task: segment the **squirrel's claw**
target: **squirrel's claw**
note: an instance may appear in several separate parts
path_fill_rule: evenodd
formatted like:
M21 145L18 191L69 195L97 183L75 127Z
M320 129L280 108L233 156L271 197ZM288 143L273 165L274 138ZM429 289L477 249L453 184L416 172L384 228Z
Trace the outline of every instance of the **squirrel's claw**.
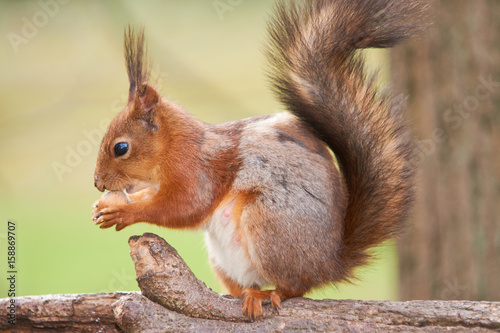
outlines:
M115 226L117 231L121 230L133 223L134 221L131 220L131 215L124 210L124 206L116 206L112 207L108 207L104 208L95 215L93 219L95 224L99 224L101 229L109 228Z
M267 290L261 291L256 289L250 288L244 288L243 293L243 298L244 302L243 307L243 313L247 315L252 321L262 316L262 301L267 299L271 301L271 305L276 311L279 315L279 310L281 306L281 299L278 293L274 290Z

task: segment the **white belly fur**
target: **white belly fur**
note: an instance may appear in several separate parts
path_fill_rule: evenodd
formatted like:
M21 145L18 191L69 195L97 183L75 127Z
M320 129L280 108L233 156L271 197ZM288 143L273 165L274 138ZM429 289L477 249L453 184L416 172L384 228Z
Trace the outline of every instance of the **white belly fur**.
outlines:
M224 272L227 276L243 287L247 287L255 285L262 286L266 285L267 283L252 265L241 244L235 229L235 222L231 219L234 200L233 200L218 208L206 225L205 239L210 259L214 265Z

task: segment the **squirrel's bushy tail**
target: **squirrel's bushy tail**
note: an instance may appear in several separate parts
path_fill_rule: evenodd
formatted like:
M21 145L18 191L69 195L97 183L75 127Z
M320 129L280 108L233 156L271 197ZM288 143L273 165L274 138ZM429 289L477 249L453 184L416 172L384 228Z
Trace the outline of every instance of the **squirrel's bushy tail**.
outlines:
M349 279L352 268L365 263L369 255L369 249L395 235L400 229L408 213L414 194L414 170L412 164L414 149L403 115L404 101L389 94L375 91L372 78L366 78L363 67L363 59L355 50L373 47L381 48L390 47L423 29L425 3L417 0L309 0L286 3L278 3L274 17L269 26L270 40L267 51L271 66L270 74L275 92L287 108L311 127L329 146L336 155L347 186L349 195L344 227L343 247L340 256L339 274L334 280Z

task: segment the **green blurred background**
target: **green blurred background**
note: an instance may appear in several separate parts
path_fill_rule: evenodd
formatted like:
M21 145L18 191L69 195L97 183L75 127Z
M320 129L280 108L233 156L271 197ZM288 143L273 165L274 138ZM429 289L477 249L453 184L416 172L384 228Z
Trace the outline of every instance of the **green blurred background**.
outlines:
M104 126L124 107L128 89L122 49L124 27L129 23L135 26L145 26L154 82L164 95L182 105L191 113L204 121L215 123L283 110L270 93L265 74L265 63L262 51L265 37L265 23L272 6L272 1L205 0L135 1L81 1L43 0L39 1L0 1L0 291L0 297L7 297L6 265L7 253L6 237L8 220L15 221L17 226L17 296L64 293L113 292L119 290L138 290L127 241L130 236L150 232L159 234L174 246L199 278L216 291L221 291L208 264L202 232L189 232L164 229L145 224L137 224L118 232L100 229L91 222L91 204L101 195L93 186L93 171ZM352 285L332 286L309 294L316 298L397 299L397 258L392 244L377 249L378 259L373 265L359 270L359 281ZM387 61L385 53L369 53L369 60L379 66ZM387 63L381 70L386 73Z

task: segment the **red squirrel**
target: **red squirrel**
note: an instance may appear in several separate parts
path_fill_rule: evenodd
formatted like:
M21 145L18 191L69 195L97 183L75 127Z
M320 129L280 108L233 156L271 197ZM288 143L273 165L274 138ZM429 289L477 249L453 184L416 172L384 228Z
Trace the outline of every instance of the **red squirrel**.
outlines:
M266 51L270 66L269 73L273 88L288 112L256 117L214 125L197 120L177 105L161 96L148 81L143 30L135 32L129 27L125 34L125 60L130 83L128 104L110 124L99 151L95 174L95 185L99 191L124 191L111 199L107 194L94 204L93 221L102 228L116 227L118 231L139 221L177 229L204 228L210 262L219 280L231 295L244 298L243 312L254 319L262 315L261 301L268 299L277 310L282 299L302 296L313 288L352 279L353 269L369 261L371 248L396 235L403 225L414 197L414 148L404 116L404 98L375 90L372 77L365 75L363 59L357 49L391 47L422 29L425 4L417 0L308 0L297 2L278 2L268 28L269 38ZM267 286L275 286L269 290L261 290Z

